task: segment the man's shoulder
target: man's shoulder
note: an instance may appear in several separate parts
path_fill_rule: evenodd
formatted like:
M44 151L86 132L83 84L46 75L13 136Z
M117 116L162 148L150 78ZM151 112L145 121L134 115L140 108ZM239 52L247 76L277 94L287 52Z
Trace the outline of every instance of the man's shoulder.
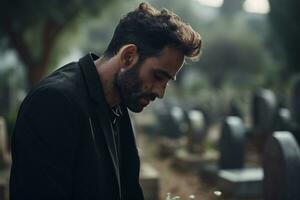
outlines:
M71 89L76 90L76 83L82 81L82 76L80 68L78 62L74 62L67 64L60 68L56 70L46 77L41 81L39 83L36 88L43 87L51 87L63 90Z
M33 88L31 90L26 97L22 103L30 102L34 98L40 98L45 95L49 96L50 100L53 98L58 98L58 97L66 99L71 102L78 102L84 96L85 90L84 82L82 76L79 66L77 62L72 62L58 69L43 79Z
M83 85L84 84L80 68L78 63L76 62L72 62L56 70L49 75L43 79L30 91L29 95L34 95L32 94L38 93L42 91L48 90L60 92L66 96L70 96L71 99L73 95L74 95L79 92L81 88L84 88Z

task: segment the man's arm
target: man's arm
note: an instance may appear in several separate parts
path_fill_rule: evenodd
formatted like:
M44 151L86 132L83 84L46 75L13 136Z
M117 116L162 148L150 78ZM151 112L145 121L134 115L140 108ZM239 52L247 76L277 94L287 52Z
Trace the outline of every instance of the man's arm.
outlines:
M72 167L79 134L79 114L72 102L59 91L52 89L45 88L35 91L22 108L16 126L12 142L12 151L13 161L10 184L10 194L11 200L49 200L67 200L71 198L72 190Z

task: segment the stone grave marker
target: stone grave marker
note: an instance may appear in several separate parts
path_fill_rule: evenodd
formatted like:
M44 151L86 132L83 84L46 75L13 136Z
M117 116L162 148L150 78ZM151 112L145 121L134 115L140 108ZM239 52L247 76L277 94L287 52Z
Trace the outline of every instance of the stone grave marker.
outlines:
M189 110L188 112L187 110L188 125L189 129L188 130L188 136L187 134L188 139L187 146L187 150L191 153L200 153L201 151L201 145L206 136L207 130L207 123L203 113L199 110Z
M176 132L178 136L182 136L187 134L189 126L188 123L188 119L186 113L186 111L182 108L178 106L173 106L170 110L170 114L172 119L174 128L175 128L174 132Z
M261 89L256 91L253 97L252 106L252 123L254 130L253 129L253 134L257 135L268 134L272 134L273 129L277 110L277 103L276 98L274 94L271 90L265 89Z
M158 119L158 126L157 131L159 135L162 135L168 137L168 138L177 139L181 137L186 133L188 129L187 118L184 111L181 107L177 106L173 106L166 103L164 103L163 106L159 106L155 111L156 114Z
M297 124L300 124L300 77L298 77L294 84L292 94L292 103L291 101L292 105L292 115L294 119Z
M229 112L228 116L236 116L242 118L240 119L244 119L244 117L241 109L240 108L240 107L237 102L237 100L236 102L233 98L230 102L229 107Z
M186 136L189 129L188 121L187 116L184 109L178 106L170 106L164 114L164 117L160 113L159 122L159 127L158 131L161 132L164 137L160 139L159 150L159 156L162 158L170 157L173 156L177 149L178 149L184 145L184 141L186 138L182 136Z
M255 142L258 152L262 152L267 139L274 131L290 131L295 137L298 142L300 141L300 125L298 109L300 109L300 103L299 99L300 91L300 79L295 82L295 84L292 93L292 100L291 111L286 107L278 103L274 94L271 90L263 89L257 90L253 98L252 107L252 124L251 131L249 131L249 135Z
M291 114L290 110L287 108L278 108L277 114L276 115L276 119L274 127L274 131L281 131L290 130L291 128L292 117Z
M153 104L153 109L157 120L157 124L155 129L155 133L153 134L158 135L170 137L168 136L171 134L169 130L171 129L170 124L171 118L169 113L169 109L170 105L166 102L155 102L154 106Z
M260 154L261 154L264 148L264 146L268 137L272 134L275 129L276 123L276 119L278 111L278 107L277 102L275 95L271 90L265 89L260 89L255 92L255 93L253 97L252 106L252 125L251 130L248 135L251 139L255 147L256 151Z
M264 154L263 164L264 174L264 181L263 185L264 191L264 200L295 200L300 199L300 153L299 146L296 141L294 137L290 132L284 131L278 131L273 134L269 139L266 144Z
M224 121L222 127L221 135L219 143L219 147L220 157L218 163L214 165L207 165L201 168L200 172L203 177L208 179L212 182L217 185L218 190L222 191L224 197L247 198L254 198L262 196L262 182L263 174L261 168L251 167L245 166L245 151L246 133L247 129L243 123L242 119L236 116L228 116Z
M246 134L246 129L240 117L230 116L225 119L225 120L222 127L221 136L219 142L219 149L220 153L219 166L220 169L239 169L244 167L245 144L245 138L246 140L245 132Z
M143 163L141 167L140 183L143 190L145 200L159 200L159 196L160 190L159 191L160 185L159 174L157 170L150 165L146 163Z
M261 196L262 190L262 169L258 168L245 166L245 153L246 135L247 129L243 123L242 119L238 117L234 116L230 116L225 119L223 124L219 146L220 154L218 176L217 181L217 185L219 185L220 189L224 191L224 196L231 196L239 198L250 198L257 197Z
M195 110L194 109L187 111L187 115L189 127L187 136L187 140L186 145L182 148L176 151L173 162L173 166L181 170L186 171L198 171L199 167L204 163L212 159L212 157L207 154L205 154L202 148L202 143L206 136L207 129L207 125L206 120L203 114L200 110Z
M290 129L289 130L295 137L299 145L300 141L300 76L298 76L298 77L294 83L291 96L291 109L292 119L292 123L288 124L290 125Z

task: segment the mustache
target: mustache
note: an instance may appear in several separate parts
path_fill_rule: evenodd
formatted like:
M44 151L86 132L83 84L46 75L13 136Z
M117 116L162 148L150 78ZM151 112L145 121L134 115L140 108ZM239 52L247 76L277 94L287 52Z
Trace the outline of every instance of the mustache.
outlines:
M153 93L145 92L141 93L136 95L138 99L139 98L143 98L153 101L156 99L157 95Z

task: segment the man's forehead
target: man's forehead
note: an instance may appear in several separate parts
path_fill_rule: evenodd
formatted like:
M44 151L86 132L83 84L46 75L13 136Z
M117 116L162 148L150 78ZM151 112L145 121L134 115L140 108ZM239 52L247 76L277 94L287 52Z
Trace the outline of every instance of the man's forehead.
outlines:
M172 78L175 78L176 75L180 70L183 67L184 63L184 56L181 57L181 55L174 54L173 56L171 55L167 57L167 59L162 60L161 65L161 69L168 73Z
M176 80L176 77L179 71L180 71L184 64L184 62L182 62L182 64L178 66L174 66L166 64L167 65L161 66L159 66L155 69L163 75L167 77L167 78L172 80Z
M158 71L165 76L170 79L175 80L177 74L184 64L184 54L180 51L174 48L169 47L165 47L162 51L159 56L150 57L146 60L145 65L149 65L149 66L157 71Z

